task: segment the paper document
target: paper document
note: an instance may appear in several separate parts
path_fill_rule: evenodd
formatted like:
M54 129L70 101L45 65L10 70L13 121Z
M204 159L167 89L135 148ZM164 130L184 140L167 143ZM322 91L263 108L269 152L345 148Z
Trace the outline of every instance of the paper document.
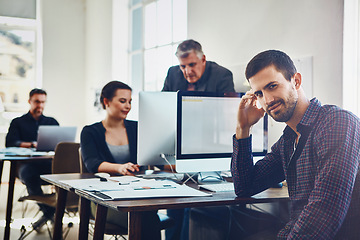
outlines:
M0 149L0 154L3 154L7 156L39 156L54 155L54 152L38 152L31 148L13 147L10 147L6 148Z
M131 176L122 176L120 177L112 177L107 179L107 181L102 181L98 178L69 180L63 180L62 182L75 188L87 191L92 196L105 200L150 198L165 197L184 197L207 196L211 196L211 194L194 189L185 185L181 185L169 180L157 181L153 179L143 179Z
M69 180L65 180L59 181L66 184L74 188L89 191L104 191L119 190L125 188L123 187L131 184L129 183L135 183L140 181L140 179L136 177L132 176L122 176L118 177L110 177L105 180L107 181L103 181L102 182L100 178L78 179Z

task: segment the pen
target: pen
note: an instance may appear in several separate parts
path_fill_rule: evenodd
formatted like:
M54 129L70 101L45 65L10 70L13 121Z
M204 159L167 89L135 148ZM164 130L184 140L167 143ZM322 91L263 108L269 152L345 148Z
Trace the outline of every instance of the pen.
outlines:
M101 182L105 182L110 181L115 182L119 182L119 181L112 179L103 177L99 177Z
M132 182L138 182L141 180L133 180L129 182L119 182L119 185L128 185Z
M134 188L134 190L142 190L157 189L162 189L177 188L174 186L168 185L164 185L161 187L153 187L145 186L137 188Z

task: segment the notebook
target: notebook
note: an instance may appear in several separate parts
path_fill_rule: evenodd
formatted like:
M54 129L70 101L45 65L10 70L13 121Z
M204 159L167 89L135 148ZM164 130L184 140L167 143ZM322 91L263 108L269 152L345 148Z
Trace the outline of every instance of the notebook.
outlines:
M36 151L54 151L57 144L61 142L74 142L75 140L76 132L77 128L73 126L48 126L40 125L38 131L37 146Z

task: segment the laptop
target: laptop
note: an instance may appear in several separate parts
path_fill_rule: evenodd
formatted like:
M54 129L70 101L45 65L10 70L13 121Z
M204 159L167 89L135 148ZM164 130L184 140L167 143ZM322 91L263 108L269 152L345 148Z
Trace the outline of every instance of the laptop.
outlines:
M77 128L73 126L56 126L40 125L38 131L37 146L36 151L43 151L45 152L50 151L54 151L57 144L61 142L74 142L76 134Z

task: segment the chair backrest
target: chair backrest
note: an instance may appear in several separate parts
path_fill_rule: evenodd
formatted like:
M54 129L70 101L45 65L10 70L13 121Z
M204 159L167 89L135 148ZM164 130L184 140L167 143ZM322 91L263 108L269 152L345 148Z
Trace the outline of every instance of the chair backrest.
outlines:
M78 159L79 159L79 154L78 150L80 146L80 144L79 143L69 142L61 142L56 146L55 151L55 153L52 164L52 173L56 174L59 173L80 173L80 167Z
M78 151L79 153L79 160L78 158L80 169L80 173L89 173L89 172L86 167L82 159L81 150L81 149L80 147Z
M55 153L52 164L52 174L71 173L80 173L79 156L79 152L80 144L72 142L60 142L55 149ZM67 199L67 208L77 207L78 205L79 197L73 193L69 193Z

